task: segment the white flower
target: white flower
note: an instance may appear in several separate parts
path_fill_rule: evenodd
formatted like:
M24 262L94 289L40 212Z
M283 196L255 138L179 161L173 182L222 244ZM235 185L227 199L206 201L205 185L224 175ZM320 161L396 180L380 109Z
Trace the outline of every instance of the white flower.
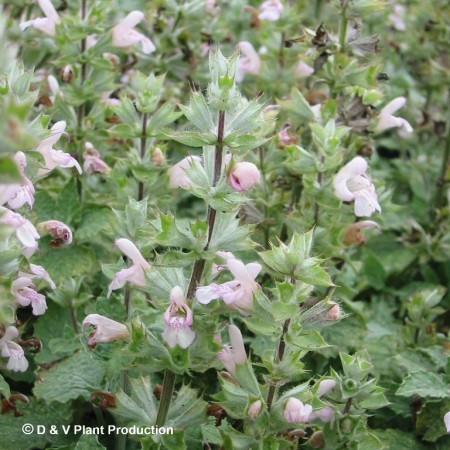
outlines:
M19 304L22 306L27 306L31 305L32 309L33 315L40 315L44 314L47 308L46 300L44 295L38 293L35 286L30 278L26 277L21 277L13 281L11 290Z
M375 128L377 132L382 132L388 129L393 128L401 128L409 134L413 132L413 129L409 123L409 122L402 118L394 116L393 115L396 111L404 107L406 103L406 97L397 97L390 102L384 107L382 109L379 116L379 120Z
M378 202L377 195L373 184L366 174L368 167L367 163L362 157L357 156L344 166L339 171L334 178L333 183L336 197L344 201L350 202L354 201L354 209L355 215L359 217L366 216L370 217L375 211L381 212L381 208Z
M66 121L60 121L55 123L51 129L52 133L49 137L43 140L36 149L44 157L45 167L40 170L40 174L44 175L48 173L56 167L67 168L75 167L81 175L82 170L78 162L71 155L60 150L55 150L53 146L65 131L66 125Z
M239 60L239 64L236 72L235 79L237 83L243 80L246 73L249 73L254 75L258 75L260 71L261 65L260 57L256 51L251 43L247 41L241 41L238 45L241 54Z
M0 207L0 223L11 227L14 229L17 239L21 242L24 247L23 252L24 256L28 258L35 252L38 247L37 241L40 237L36 229L33 224L19 214L11 211L5 207Z
M127 281L134 285L141 286L145 286L145 274L144 270L150 267L150 265L144 258L137 248L130 240L123 238L116 240L115 244L126 256L132 260L133 264L127 269L123 269L116 273L111 284L110 282L107 298L111 295L112 291L123 287Z
M12 340L16 338L20 335L17 330L14 326L9 326L5 331L5 333L1 339L0 337L0 349L2 357L8 357L9 359L7 366L7 369L17 372L25 372L27 369L29 364L24 355L24 352L21 346Z
M55 30L56 24L60 23L60 18L52 3L48 0L38 0L38 4L44 13L46 17L33 19L20 24L20 29L24 30L30 26L39 30L51 36L55 36Z
M98 314L89 314L83 321L82 327L84 332L88 327L92 327L93 329L87 338L88 347L95 347L96 343L109 342L121 339L129 339L129 331L125 325Z
M280 17L283 10L284 9L281 1L277 0L268 0L263 2L260 6L259 10L260 12L258 16L259 20L277 21Z
M133 28L144 19L144 14L139 11L132 11L120 22L112 29L112 44L116 47L128 47L135 44L140 43L143 51L145 54L149 54L155 51L156 47L151 40L141 33L138 32Z

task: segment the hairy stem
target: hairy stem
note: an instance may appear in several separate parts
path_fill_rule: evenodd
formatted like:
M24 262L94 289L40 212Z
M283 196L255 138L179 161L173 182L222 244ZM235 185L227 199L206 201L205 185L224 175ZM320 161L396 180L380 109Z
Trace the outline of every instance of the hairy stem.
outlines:
M80 75L81 81L81 85L83 85L86 79L86 63L84 60L84 54L86 50L86 38L81 39L81 45L80 54L82 59L81 66ZM84 102L78 107L77 116L77 124L79 132L81 132L83 125L85 108ZM82 0L81 9L81 20L84 21L86 16L86 11L87 7L86 0Z
M140 140L140 152L141 162L142 162L145 156L147 137L146 135L147 131L147 126L148 114L144 113L142 117L142 132ZM138 201L142 200L144 196L144 183L141 181L139 181L138 186Z
M156 420L156 426L164 426L173 394L174 385L176 376L173 372L167 369L164 375L162 393ZM217 142L215 149L215 160L212 187L216 186L220 178L222 168L223 150L223 143L225 120L225 111L219 111ZM187 294L188 299L192 298L199 283L205 266L205 260L202 257L195 262L190 281ZM216 211L209 206L207 214L208 228L208 238L204 250L207 251L211 240L215 222L216 215Z
M345 51L345 46L347 31L348 20L346 16L346 9L345 5L343 5L341 15L339 30L339 41L341 53Z
M282 361L284 354L286 345L285 340L285 336L289 328L290 323L290 319L287 319L284 323L283 327L282 334L279 341L275 356L275 361L278 362ZM268 392L266 404L267 404L267 409L270 410L273 402L274 397L276 390L276 384L271 384Z
M169 410L170 402L172 398L174 389L175 381L175 374L167 369L165 372L164 376L162 392L158 411L155 425L159 427L164 426L167 416Z
M343 414L348 414L350 410L352 403L352 398L349 398L346 403L343 410Z
M444 150L441 167L438 180L437 181L437 188L436 199L435 203L437 208L442 208L445 204L445 195L447 183L446 182L446 176L450 160L450 130L445 141L445 145Z
M212 187L216 186L221 174L223 154L223 143L225 120L225 111L219 111L218 130L216 147L215 148L215 158L213 180ZM199 283L205 266L205 260L202 258L195 262L192 273L190 283L188 288L187 297L188 299L192 298ZM208 235L207 242L204 248L204 252L208 250L211 241L215 223L216 215L216 210L208 206L207 216L208 228Z

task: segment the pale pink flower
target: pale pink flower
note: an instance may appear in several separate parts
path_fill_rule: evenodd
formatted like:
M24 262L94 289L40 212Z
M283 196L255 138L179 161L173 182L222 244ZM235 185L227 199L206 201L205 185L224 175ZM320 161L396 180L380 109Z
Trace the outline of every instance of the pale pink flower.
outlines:
M395 4L394 3L392 13L388 16L388 20L396 30L401 31L406 31L405 17L406 9L403 5Z
M238 191L246 191L251 189L256 186L260 179L260 172L256 165L252 163L248 162L238 162L233 165L229 174L229 182L232 188Z
M8 357L9 359L7 366L7 369L12 371L19 372L25 372L27 369L29 364L25 357L23 349L20 345L13 341L15 339L19 336L18 330L13 326L9 326L5 331L5 334L0 339L0 349L2 357Z
M100 154L94 147L91 142L85 142L85 151L83 154L84 161L83 170L89 174L98 173L104 173L106 174L110 172L110 167L101 159Z
M254 419L260 415L262 408L262 402L261 400L257 400L253 402L252 402L249 407L248 410L248 416L253 419Z
M282 148L286 146L287 145L295 144L297 140L296 137L290 136L287 130L291 127L289 126L285 126L278 132L279 146Z
M254 75L259 75L261 67L261 63L260 58L258 54L251 43L247 41L241 41L238 45L241 54L239 60L239 64L237 69L235 79L237 83L243 80L246 73Z
M24 277L28 278L32 280L36 278L42 279L48 283L52 289L55 289L56 285L55 284L48 273L42 266L29 263L30 273L21 271L19 271L18 276L20 277Z
M375 128L377 132L382 132L388 129L393 128L401 128L405 130L409 134L413 132L413 129L409 122L402 118L394 116L393 115L396 111L404 107L406 103L406 97L397 97L390 102L384 107L382 109L380 113L378 122Z
M335 194L338 198L344 201L350 202L354 201L354 209L355 215L359 217L366 216L370 216L376 211L381 212L381 208L378 202L377 195L373 184L366 174L368 167L367 163L362 157L357 156L344 166L339 171L334 178L333 182Z
M50 0L38 0L38 4L44 13L46 17L44 18L38 18L27 21L20 24L20 29L24 30L30 26L43 32L51 36L55 36L55 31L56 25L60 23L60 18L58 14Z
M156 147L152 152L151 157L151 161L157 166L162 166L166 161L164 154L160 148L158 147Z
M4 204L9 201L12 197L16 195L17 192L21 189L21 185L17 183L12 183L14 184L0 184L0 206Z
M120 22L112 29L112 42L113 46L121 48L122 47L128 47L138 43L140 43L142 48L143 53L148 54L155 52L156 48L152 41L144 35L133 28L140 23L144 18L144 14L140 11L132 11Z
M75 167L81 175L82 171L81 168L75 157L74 159L71 155L60 150L55 150L53 147L65 131L66 125L66 121L60 121L55 123L51 129L52 135L44 139L39 145L36 150L44 157L45 167L40 170L40 174L44 175L48 173L56 167L67 168Z
M129 333L127 327L123 324L98 314L89 314L83 321L82 327L84 335L86 328L91 327L93 328L87 338L87 345L92 348L98 343L110 342L116 340L125 340L129 338Z
M37 226L40 231L42 230L44 233L48 233L53 237L54 243L59 244L63 243L66 244L71 244L72 240L72 231L67 225L60 221L54 220L48 220L50 221L45 221L38 224Z
M446 429L447 433L450 433L450 411L448 411L444 416L444 422Z
M106 105L112 107L121 105L120 104L120 100L117 98L111 98L110 96L113 91L106 91L108 92L103 92L101 95L101 102Z
M177 345L184 349L188 348L194 340L196 335L194 331L191 328L193 321L193 314L187 303L187 301L182 289L179 285L172 289L170 294L171 302L164 315L165 326L162 335L163 338L170 348L174 348Z
M200 46L200 55L202 58L208 55L210 51L211 47L209 43L202 43Z
M234 375L236 374L236 365L243 365L247 361L247 357L243 341L242 335L239 328L234 325L229 325L228 330L230 338L231 344L225 344L222 350L217 353L217 357L223 364L227 371Z
M169 183L170 188L185 188L192 187L196 184L187 176L186 169L190 168L194 163L201 163L201 158L198 156L188 156L177 163L168 169Z
M222 298L227 305L239 310L242 309L247 310L252 308L253 302L253 294L258 290L259 286L255 279L263 267L257 263L250 263L245 265L240 261L236 259L227 259L227 266L231 273L235 276L234 280L219 284L213 283L208 286L204 286L197 288L196 293L197 300L203 304L207 304L215 299Z
M11 227L14 229L17 239L21 242L24 247L23 252L24 256L28 258L35 252L38 247L37 241L40 237L36 229L33 224L19 214L11 211L5 207L0 207L0 223Z
M24 152L17 152L14 157L14 159L19 169L22 179L20 183L17 183L5 185L0 185L0 205L4 204L7 200L9 208L16 209L21 208L26 202L32 209L34 202L34 196L35 190L33 184L25 175L26 163L26 158Z
M31 305L32 309L33 315L41 315L45 313L47 306L45 296L37 292L37 287L33 283L31 279L27 277L21 277L13 281L11 290L19 304L22 306L27 306Z
M217 4L216 0L205 0L204 7L206 13L213 15L217 14L219 12L220 8Z
M260 13L259 13L258 17L260 20L277 21L280 17L283 10L284 9L281 1L277 0L267 0L262 3L259 8Z
M50 98L52 102L53 103L54 103L55 97L58 95L62 96L62 92L60 88L59 84L56 78L52 75L48 75L47 81L51 95Z
M212 267L212 274L216 274L222 270L227 268L226 262L230 259L236 259L233 253L231 252L219 251L215 253L217 254L216 255L224 260L225 264L216 264L214 263Z
M303 61L300 61L296 66L294 71L295 75L301 78L305 78L308 77L314 73L314 69Z
M333 409L330 407L325 407L311 413L309 417L310 420L319 419L324 423L333 422L335 417Z
M317 396L320 397L327 393L328 392L334 389L336 385L336 381L331 379L327 379L329 380L322 380L319 384L317 392Z
M312 406L304 403L298 399L293 397L289 397L286 403L283 414L285 419L288 423L304 423L310 421L310 416L312 412Z
M108 297L111 295L112 291L123 287L127 281L138 286L144 286L146 282L145 277L145 269L149 269L150 265L144 258L136 246L129 240L124 238L116 240L115 245L134 263L126 269L123 269L116 273L112 281L109 286Z

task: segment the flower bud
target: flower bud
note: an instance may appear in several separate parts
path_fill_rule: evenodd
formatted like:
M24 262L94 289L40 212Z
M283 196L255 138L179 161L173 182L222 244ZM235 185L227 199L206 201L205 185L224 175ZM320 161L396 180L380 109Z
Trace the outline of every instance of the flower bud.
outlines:
M326 316L326 320L332 321L336 321L340 319L342 315L342 312L340 307L338 304L334 304L328 311Z
M364 244L366 239L362 232L363 229L374 228L381 230L381 228L376 222L368 220L357 222L349 226L345 229L343 239L343 243L347 245L358 244Z
M285 147L287 145L295 144L297 140L296 137L290 136L287 131L289 128L289 126L285 126L278 132L279 146L281 148Z
M98 314L89 314L83 321L83 333L90 325L93 329L87 338L88 347L94 348L97 343L108 342L121 339L129 339L129 331L125 325Z
M310 438L309 442L313 448L323 448L325 444L325 441L323 433L320 431L315 431Z
M448 434L449 432L450 434L450 411L448 411L444 416L444 423Z
M230 172L229 177L229 182L232 188L238 191L246 191L252 188L259 182L260 178L260 172L257 167L253 163L245 162L239 162L234 164Z
M336 385L336 381L331 379L329 380L324 380L320 382L317 392L317 396L320 397L328 392L333 389Z
M115 54L110 52L106 52L102 54L102 57L107 60L114 66L119 66L120 62L120 58Z
M153 151L151 157L152 162L157 166L162 166L165 162L165 157L163 153L159 147L156 147Z
M261 400L257 400L252 403L251 404L248 409L248 413L249 417L253 419L257 417L261 412L262 407L262 403Z
M53 238L53 244L58 245L62 243L66 244L70 244L72 241L72 231L67 225L62 222L55 220L51 220L42 222L38 225L38 229L49 233Z
M73 67L69 64L68 64L61 69L60 74L61 80L66 83L70 83L72 81L74 74Z

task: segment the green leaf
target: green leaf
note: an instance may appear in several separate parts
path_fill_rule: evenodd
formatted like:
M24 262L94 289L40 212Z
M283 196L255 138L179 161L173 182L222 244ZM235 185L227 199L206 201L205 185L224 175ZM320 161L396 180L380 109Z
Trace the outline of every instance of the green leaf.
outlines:
M111 411L113 415L120 418L126 423L131 423L140 426L147 426L155 423L157 412L156 400L153 393L149 377L142 378L130 379L131 392L131 396L126 395L123 391L116 393L116 407Z
M21 182L21 175L17 166L14 160L9 156L4 155L0 155L0 179L2 183L8 184L16 182Z
M17 402L18 409L23 412L23 416L16 417L12 414L1 415L0 417L2 440L0 447L5 450L28 450L41 448L45 448L49 443L56 447L68 445L75 441L78 437L62 434L62 425L67 426L72 422L72 408L70 402L62 404L55 403L47 404L42 400L38 400L31 396L29 406L22 406L21 402ZM34 432L30 435L25 434L22 430L22 426L26 424L31 424L34 428ZM37 434L37 425L45 426L46 432L43 434ZM49 431L52 425L56 426L57 430L61 430L58 434L51 434Z
M214 123L209 109L205 99L202 93L196 92L191 93L191 102L189 107L184 106L180 105L181 110L189 121L193 124L200 130L207 133L210 133L214 131Z
M386 275L383 266L380 261L373 253L369 251L365 251L363 259L363 270L366 277L370 285L376 289L382 289L385 285L385 281Z
M78 277L83 274L92 273L97 266L97 262L94 253L90 247L77 245L74 243L67 245L62 245L58 248L50 247L48 238L41 238L39 247L41 254L34 256L34 263L44 266L57 285L65 279L71 277Z
M308 350L315 350L323 348L330 347L329 346L318 331L312 330L307 333L303 333L298 336L293 336L290 334L287 335L286 340L289 343L297 347L302 348Z
M9 385L5 380L1 374L0 375L0 395L1 395L7 398L8 397L10 396L10 389Z
M443 418L446 413L450 410L450 399L447 398L438 403L434 402L427 402L418 415L416 424L417 430L422 434L423 432L423 440L430 442L434 442L441 437L447 434L447 432Z
M97 435L95 435L83 434L78 441L74 449L75 450L106 450L106 448L98 442L98 438Z
M409 432L404 432L399 430L393 429L389 429L382 430L372 430L371 432L378 437L381 442L383 446L383 450L423 450L426 448L418 441L417 441L413 434Z
M417 371L407 375L402 384L397 391L395 395L410 397L414 395L418 395L425 398L427 397L436 398L447 398L450 394L450 386L444 382L441 376L431 372L421 371Z
M171 401L167 418L166 426L171 426L178 429L189 427L193 427L206 422L206 414L205 412L206 404L198 395L197 391L187 386L182 386L175 399Z
M104 377L104 368L87 353L82 351L61 361L47 370L39 370L38 375L40 380L35 385L33 391L37 399L43 399L48 403L53 402L65 403L80 396L87 399L92 391L98 390L102 388L101 384Z

